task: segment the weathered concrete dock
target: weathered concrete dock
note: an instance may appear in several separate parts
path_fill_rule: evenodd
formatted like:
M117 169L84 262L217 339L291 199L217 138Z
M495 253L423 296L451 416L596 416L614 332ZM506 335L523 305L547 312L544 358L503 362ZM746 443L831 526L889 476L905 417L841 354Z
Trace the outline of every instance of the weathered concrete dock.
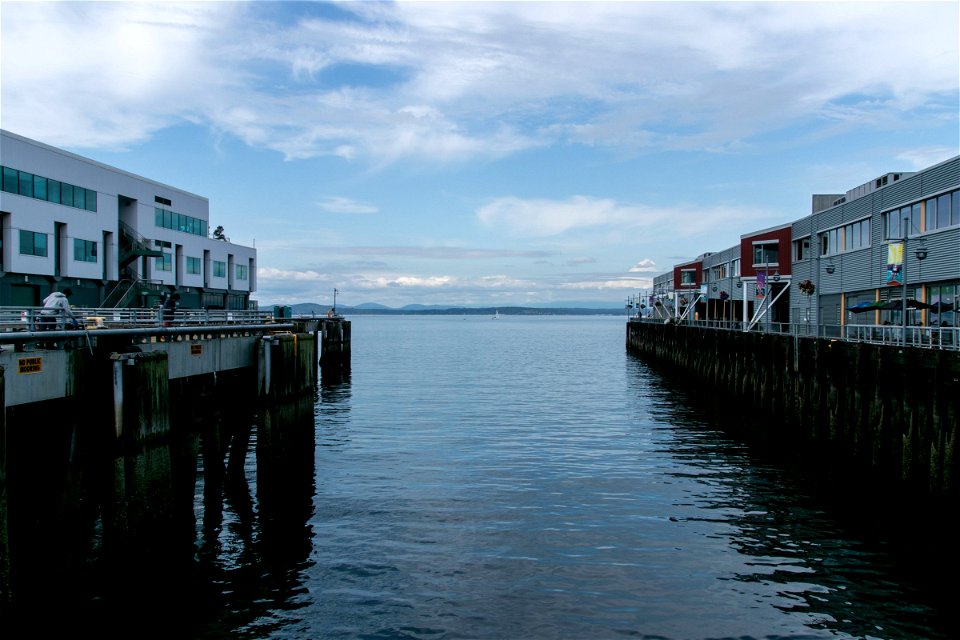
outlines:
M208 474L216 479L218 463L242 466L249 439L250 424L213 428L205 417L255 405L264 420L258 438L258 462L282 469L297 458L300 465L313 463L302 452L312 452L313 402L319 372L328 369L337 377L349 371L350 322L339 316L264 322L162 326L33 332L28 330L0 332L0 463L0 605L45 587L34 580L49 581L70 562L50 550L88 537L94 524L102 533L105 553L117 558L119 567L125 555L155 556L160 563L179 544L193 544L193 513L182 508L191 504L200 447ZM39 342L59 342L62 348L50 349L34 346ZM47 566L47 558L55 556L60 564ZM260 456L259 447L269 448L270 455Z
M690 384L697 397L748 435L769 442L782 449L803 451L825 467L845 468L880 490L894 490L919 499L929 499L955 506L960 495L960 463L956 455L960 402L960 356L955 352L805 337L793 335L723 330L696 326L630 320L626 328L626 350L680 376Z

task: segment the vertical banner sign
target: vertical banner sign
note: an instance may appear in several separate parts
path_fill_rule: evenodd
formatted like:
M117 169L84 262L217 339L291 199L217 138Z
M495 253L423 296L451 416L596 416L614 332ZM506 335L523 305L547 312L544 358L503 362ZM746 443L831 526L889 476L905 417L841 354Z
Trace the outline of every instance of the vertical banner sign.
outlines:
M765 296L766 282L766 272L758 272L756 278L757 290L756 297L761 298Z
M902 242L900 243L892 243L888 245L888 253L886 277L886 284L889 286L898 286L903 284L903 268L904 246Z

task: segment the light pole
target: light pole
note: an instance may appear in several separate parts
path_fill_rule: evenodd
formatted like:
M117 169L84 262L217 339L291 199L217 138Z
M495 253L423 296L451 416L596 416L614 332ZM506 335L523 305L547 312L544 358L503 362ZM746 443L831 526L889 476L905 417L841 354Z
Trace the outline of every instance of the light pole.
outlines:
M772 326L773 316L773 310L772 306L773 302L773 298L771 298L771 302L768 304L768 308L767 312L770 317L768 321L768 327ZM771 278L773 283L775 284L779 282L781 278L778 270L776 270ZM774 294L773 288L773 284L768 284L768 296Z
M335 287L334 291L333 306L332 310L334 315L336 315L336 299L338 291Z
M903 236L903 265L902 269L903 283L903 293L902 324L904 345L906 341L907 313L908 306L906 289L907 285L907 274L906 265L908 256L907 247L907 242L908 232L906 227ZM918 285L922 286L921 280L922 278L922 261L928 257L928 251L921 237L921 246L915 250L915 255L918 261ZM907 220L911 219L908 216Z
M823 329L823 335L826 336L827 334L826 324L822 318L823 309L820 303L823 294L822 285L817 285L817 304L818 308L817 319L817 335L820 336L821 328ZM822 269L829 275L835 274L836 268L831 254L828 258L827 265ZM818 267L817 280L820 281L820 271Z
M905 216L903 220L902 241L902 267L901 271L902 279L902 320L901 324L903 345L906 344L907 312L907 295L906 291L907 287L907 241L909 233L910 216Z

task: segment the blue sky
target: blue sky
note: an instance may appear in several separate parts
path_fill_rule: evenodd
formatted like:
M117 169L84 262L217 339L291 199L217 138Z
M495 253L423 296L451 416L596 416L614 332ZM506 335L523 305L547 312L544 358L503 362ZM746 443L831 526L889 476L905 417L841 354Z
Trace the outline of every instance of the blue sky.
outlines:
M0 2L0 127L210 198L211 226L222 225L232 241L258 248L258 300L263 304L312 302L348 305L375 302L396 307L411 303L498 306L567 302L621 305L678 262L735 245L741 235L807 216L813 193L841 193L887 172L918 170L960 154L960 2L618 2L192 2Z

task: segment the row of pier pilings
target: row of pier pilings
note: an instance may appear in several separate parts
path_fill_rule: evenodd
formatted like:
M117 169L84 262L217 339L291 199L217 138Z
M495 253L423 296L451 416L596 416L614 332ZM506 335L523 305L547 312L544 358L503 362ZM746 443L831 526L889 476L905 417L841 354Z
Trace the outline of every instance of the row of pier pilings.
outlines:
M69 393L60 399L8 407L0 413L0 620L11 620L43 604L49 594L81 594L89 590L91 556L112 569L111 584L97 587L130 597L133 583L166 589L159 576L196 559L198 518L204 519L203 531L216 529L223 493L241 495L235 488L244 484L252 441L256 447L257 498L260 514L270 514L270 531L283 536L285 519L294 518L293 531L301 530L313 490L314 409L320 370L336 380L349 373L349 322L332 318L312 325L310 331L267 334L255 339L253 365L170 379L168 353L102 340L93 348L68 352ZM199 515L195 506L198 470L202 468L205 506ZM0 366L0 406L4 406L5 371Z
M338 316L321 322L320 331L321 350L320 363L323 374L327 378L332 378L349 376L351 359L351 323Z
M709 409L718 423L775 450L801 457L807 466L881 496L898 497L898 503L935 505L940 516L944 510L955 514L960 503L960 462L956 454L960 405L960 356L958 352L804 337L785 334L733 331L672 324L634 321L627 322L626 349L684 385L691 398Z

